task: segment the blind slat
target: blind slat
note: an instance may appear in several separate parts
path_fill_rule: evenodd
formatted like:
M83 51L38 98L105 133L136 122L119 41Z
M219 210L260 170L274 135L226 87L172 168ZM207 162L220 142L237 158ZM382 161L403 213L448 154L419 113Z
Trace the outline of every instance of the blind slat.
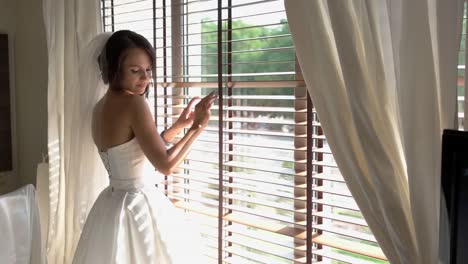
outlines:
M302 263L306 263L301 261L302 258L299 258L295 257L293 253L289 250L280 251L276 246L275 250L271 250L271 247L269 247L265 245L260 244L257 242L246 239L239 236L235 237L231 236L230 237L226 237L225 240L229 242L241 245L251 248L264 253L268 253L285 259L288 260L297 262Z
M329 235L319 235L313 238L313 242L321 244L346 251L377 259L383 260L387 260L380 248L376 247L367 246L362 244L337 238Z
M315 224L317 225L313 225L313 228L320 230L325 231L339 235L346 237L358 239L365 241L377 243L377 242L373 235L369 235L364 233L350 230L343 229L336 226L334 226L323 224Z
M289 237L285 236L281 237L275 233L269 232L259 232L253 231L250 227L238 225L230 225L225 228L225 230L230 232L239 234L246 237L249 237L268 242L293 249L302 251L306 251L304 245L298 245L301 243L293 240ZM275 234L275 236L271 236L270 234Z

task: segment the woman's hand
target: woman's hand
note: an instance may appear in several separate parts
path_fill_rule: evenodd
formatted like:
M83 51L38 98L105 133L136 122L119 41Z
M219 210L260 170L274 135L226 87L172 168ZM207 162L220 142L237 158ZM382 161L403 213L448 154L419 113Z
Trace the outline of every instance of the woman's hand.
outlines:
M199 97L195 97L191 100L187 106L182 112L177 120L174 125L170 127L166 130L161 133L161 138L166 142L172 142L173 140L183 128L189 127L196 128L205 127L209 121L210 113L210 109L217 97L214 93L211 93L202 99ZM195 111L191 110L195 104Z
M180 115L178 119L175 123L174 125L177 127L181 128L185 128L191 126L193 123L195 115L194 111L192 110L193 106L197 104L201 99L198 96L193 98L192 99L187 106Z
M196 129L197 128L204 128L207 126L211 113L211 108L214 102L217 98L213 91L202 99L201 99L199 103L195 106L194 119L192 127Z

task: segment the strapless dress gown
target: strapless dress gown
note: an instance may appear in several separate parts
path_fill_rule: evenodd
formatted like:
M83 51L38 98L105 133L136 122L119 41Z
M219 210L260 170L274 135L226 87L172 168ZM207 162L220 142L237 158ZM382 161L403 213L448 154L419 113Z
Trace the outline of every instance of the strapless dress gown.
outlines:
M110 185L103 190L92 207L82 231L73 261L74 264L103 264L107 263L132 264L149 264L156 263L166 264L207 263L202 251L203 241L200 236L199 225L189 219L184 212L176 208L166 196L155 186L156 180L154 173L148 174L148 161L135 138L123 144L113 147L104 152L99 152L110 178Z

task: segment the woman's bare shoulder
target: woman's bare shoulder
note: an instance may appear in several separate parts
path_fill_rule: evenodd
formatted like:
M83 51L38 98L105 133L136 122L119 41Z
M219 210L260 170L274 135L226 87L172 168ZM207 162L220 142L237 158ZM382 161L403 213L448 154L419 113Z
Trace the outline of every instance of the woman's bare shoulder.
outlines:
M148 111L149 111L149 107L144 97L139 95L131 95L120 94L116 95L112 95L106 96L99 101L95 106L93 110L93 119L97 120L101 118L114 119L114 117L118 117L119 122L123 122L125 123L129 122L132 116L139 115Z
M113 101L113 104L116 104L123 108L127 107L132 108L137 106L142 103L146 101L144 97L139 95L133 94L119 94L115 95L109 96L109 99Z
M132 115L133 114L142 114L140 113L145 112L149 111L149 106L147 101L144 96L136 95L128 95L126 99L127 105Z

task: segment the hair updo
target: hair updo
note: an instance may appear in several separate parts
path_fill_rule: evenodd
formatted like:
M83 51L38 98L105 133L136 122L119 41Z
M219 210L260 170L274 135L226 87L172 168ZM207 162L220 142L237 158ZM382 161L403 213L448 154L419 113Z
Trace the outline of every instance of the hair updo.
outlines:
M113 33L106 43L101 53L98 57L98 62L101 73L102 79L105 84L114 84L113 87L119 90L122 88L117 84L120 80L119 75L121 64L124 58L124 53L131 48L141 48L146 52L150 59L154 77L155 59L155 51L147 39L141 35L129 30L121 30ZM149 88L147 86L145 94Z

